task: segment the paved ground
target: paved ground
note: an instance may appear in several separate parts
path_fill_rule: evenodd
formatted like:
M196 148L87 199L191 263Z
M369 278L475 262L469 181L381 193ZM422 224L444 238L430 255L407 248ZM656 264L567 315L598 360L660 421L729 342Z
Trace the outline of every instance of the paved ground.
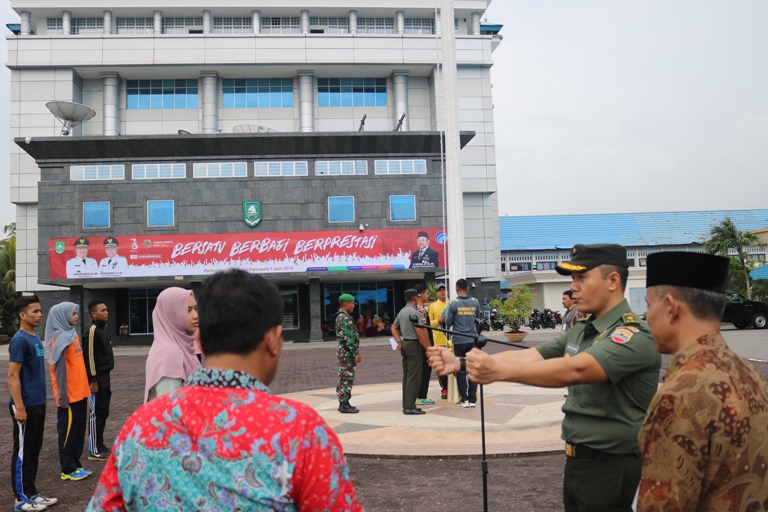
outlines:
M482 510L482 477L479 458L441 459L349 457L351 473L361 500L368 511L410 511L417 507L424 512L443 510L459 506L465 510ZM563 454L541 456L494 458L489 461L489 510L530 511L561 510L561 489ZM276 379L271 388L275 394L284 394L335 387L335 356L332 343L287 345ZM93 490L101 467L83 459L84 466L95 471L94 476L81 482L62 482L59 478L58 458L56 452L55 405L51 402L48 407L45 441L41 457L38 485L42 492L58 497L60 501L55 510L83 511ZM106 438L114 438L122 424L131 412L141 405L144 383L144 351L133 349L118 351L135 355L119 355L113 377L112 415L107 425ZM393 353L385 340L365 341L362 351L363 361L356 379L359 385L389 384L401 380L400 357ZM768 331L726 330L724 334L730 345L740 354L764 361L768 359ZM6 416L0 436L0 461L10 458L10 434L11 420ZM10 494L8 463L0 463L0 497L8 499ZM529 336L529 346L550 338L557 333L550 331L536 331ZM7 372L7 356L0 355L0 376ZM756 366L763 375L768 375L768 363L756 362ZM0 399L8 401L5 386L1 386ZM489 344L488 352L499 351L501 347ZM670 358L664 357L665 366ZM3 500L3 507L10 502Z

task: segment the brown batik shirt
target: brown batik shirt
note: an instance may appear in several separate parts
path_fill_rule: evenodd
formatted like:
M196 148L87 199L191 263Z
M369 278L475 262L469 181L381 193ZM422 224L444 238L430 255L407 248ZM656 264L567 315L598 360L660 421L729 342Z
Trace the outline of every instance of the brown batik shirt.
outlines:
M650 405L638 437L640 449L644 458L638 498L638 512L659 511L716 511L731 512L768 510L768 384L755 368L731 351L719 333L710 333L678 352L670 363L664 378L664 382Z

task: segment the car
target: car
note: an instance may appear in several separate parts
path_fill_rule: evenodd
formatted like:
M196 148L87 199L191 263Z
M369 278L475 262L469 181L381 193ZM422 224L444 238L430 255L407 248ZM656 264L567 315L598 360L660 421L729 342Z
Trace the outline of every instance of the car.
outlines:
M764 329L768 324L768 303L764 302L750 300L736 292L728 290L726 293L727 300L722 322L732 323L738 329L743 329L751 325L756 329Z

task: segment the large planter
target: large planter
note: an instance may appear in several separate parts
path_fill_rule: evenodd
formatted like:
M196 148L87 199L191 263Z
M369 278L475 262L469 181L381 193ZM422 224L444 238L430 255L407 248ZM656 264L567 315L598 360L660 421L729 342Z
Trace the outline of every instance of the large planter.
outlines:
M511 332L504 332L505 337L511 342L517 343L523 341L526 336L527 336L528 332L513 333Z

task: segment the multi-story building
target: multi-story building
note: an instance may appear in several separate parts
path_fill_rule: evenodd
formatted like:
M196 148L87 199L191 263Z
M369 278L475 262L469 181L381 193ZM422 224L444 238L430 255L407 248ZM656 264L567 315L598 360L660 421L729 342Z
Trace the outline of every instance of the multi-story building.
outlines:
M445 271L445 210L444 181L440 132L442 125L441 31L455 31L460 125L463 132L461 162L467 276L482 288L498 289L500 273L493 114L490 68L500 26L480 23L490 0L465 0L455 3L455 20L443 20L433 1L347 2L267 2L176 0L161 3L140 1L11 0L22 21L9 39L7 65L11 70L11 115L10 196L17 209L17 290L37 293L46 304L68 298L85 305L93 296L103 297L112 311L111 327L128 322L135 341L145 341L151 332L151 310L158 292L169 285L196 286L210 271L232 265L259 272L280 286L286 305L286 338L320 339L321 322L333 312L335 299L341 292L353 292L361 302L360 313L393 315L404 288L419 280L436 278ZM65 137L45 104L50 101L76 102L91 108L96 114ZM421 233L438 256L413 255Z

